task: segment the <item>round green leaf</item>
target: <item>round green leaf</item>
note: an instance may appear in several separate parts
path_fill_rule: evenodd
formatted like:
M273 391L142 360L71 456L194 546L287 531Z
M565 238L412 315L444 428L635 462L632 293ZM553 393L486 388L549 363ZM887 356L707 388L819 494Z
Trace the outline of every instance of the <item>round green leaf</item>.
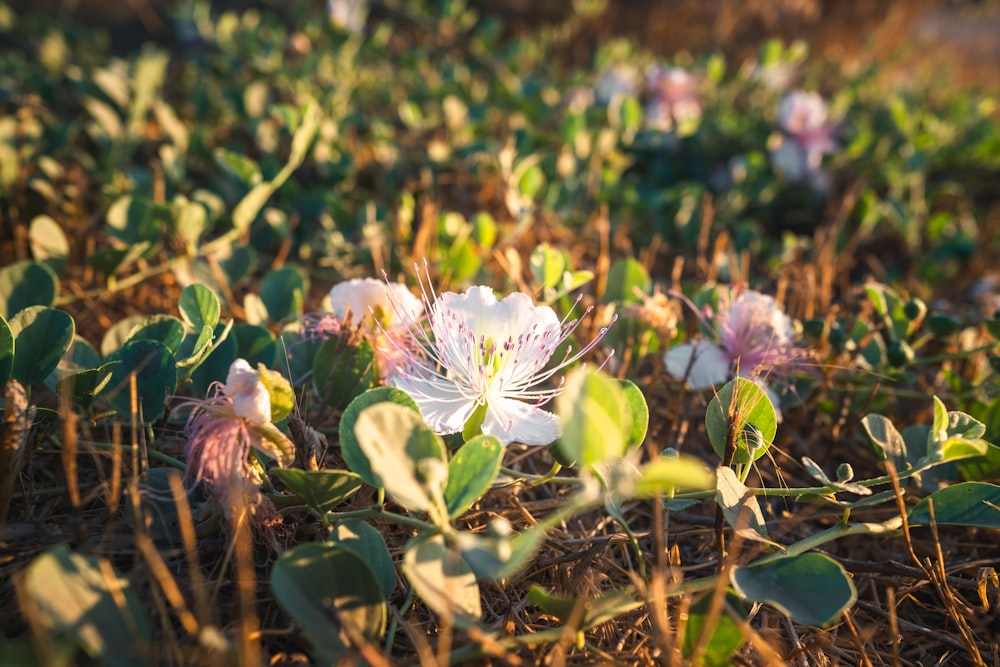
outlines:
M392 558L384 539L378 529L359 519L350 518L337 522L330 535L329 540L352 552L371 567L379 583L383 598L388 598L396 585L396 572Z
M712 446L720 458L724 458L727 435L729 431L731 416L733 429L737 434L735 462L745 464L761 457L773 441L777 430L777 416L771 401L761 387L754 382L743 378L735 378L719 390L708 406L706 413L706 427Z
M725 612L715 618L715 626L710 632L706 646L702 650L702 664L712 667L727 667L732 664L732 656L743 643L744 637L739 625ZM713 596L708 593L690 607L683 643L684 656L689 658L693 655L706 625L710 619L709 612ZM728 590L724 604L745 619L746 611L738 597Z
M14 337L9 325L2 315L0 315L0 387L6 386L12 374L14 357Z
M232 337L228 336L222 340L218 344L191 375L191 381L197 392L204 394L212 382L225 382L231 363L237 358L237 343ZM220 337L227 327L221 323L215 326L214 337Z
M731 580L735 590L746 601L766 603L789 615L792 619L800 623L822 627L832 623L855 602L857 595L853 582L840 564L828 556L812 552L790 557L777 559L761 564L737 567L732 571Z
M626 447L631 448L641 445L645 438L648 429L649 417L649 409L643 394L637 385L629 380L619 380L627 402L631 416L631 423L632 427L626 441Z
M448 547L440 534L429 538L418 537L407 544L402 567L404 575L420 597L433 611L444 617L451 618L457 627L464 628L475 625L482 614L480 594L475 574L458 553Z
M572 372L567 378L563 392L556 399L555 413L559 416L562 430L559 446L565 459L576 462L582 467L588 467L606 460L622 456L625 452L626 436L632 432L629 404L621 387L616 380L600 372L581 367Z
M36 612L35 619L50 631L73 636L91 657L113 667L140 667L150 664L152 657L149 651L150 631L145 612L128 580L114 573L108 561L91 556L73 553L64 544L45 551L30 564L25 573L23 590Z
M269 393L271 405L271 422L277 423L285 419L294 409L295 401L295 394L288 380L276 371L267 368L260 363L257 370L261 381Z
M205 325L213 327L219 322L220 312L220 305L218 297L211 289L202 284L197 283L186 286L179 297L178 305L183 319L193 331L201 331Z
M323 343L315 355L312 368L314 389L327 405L334 407L342 406L372 387L375 376L374 348L369 340L361 340L358 345L349 345L339 338L331 338Z
M639 301L640 297L636 292L640 294L648 294L652 286L651 278L645 268L636 260L631 257L614 262L609 271L604 296L605 302L635 303Z
M29 229L29 240L34 260L46 263L58 273L64 268L70 249L69 243L64 232L57 222L50 217L45 215L36 216L31 222Z
M272 468L269 473L278 479L307 505L321 514L330 511L342 503L361 487L363 481L356 473L340 470L324 470L308 471L292 468Z
M349 468L360 476L367 483L372 486L380 487L380 482L373 472L367 458L361 448L354 431L357 418L361 411L372 405L385 402L391 402L408 408L419 414L419 410L416 404L409 395L398 389L391 387L378 387L365 392L353 400L343 412L339 426L339 440L342 454Z
M314 542L295 547L280 557L272 569L270 579L272 590L279 604L299 625L312 644L323 664L335 664L350 644L347 635L340 627L341 622L346 622L370 641L377 641L384 635L387 613L379 582L368 563L350 550L331 542Z
M17 262L3 268L0 272L0 314L6 318L11 319L22 310L34 306L50 307L54 305L58 291L58 277L50 267L40 262Z
M161 238L164 222L168 221L169 217L161 207L148 198L128 195L117 199L108 209L106 230L109 235L129 245L145 242L156 242Z
M117 361L122 362L114 368L107 391L107 398L112 408L122 415L129 415L132 409L129 375L136 374L137 398L143 421L150 424L164 414L167 399L176 391L177 373L174 355L164 344L158 341L141 339L127 342L124 346L110 356L107 361Z
M354 426L354 434L377 482L376 486L384 488L394 500L407 509L428 511L436 506L435 499L446 482L446 452L442 438L428 428L420 414L397 403L383 402L366 408L359 413Z
M699 490L711 488L715 480L706 466L700 461L694 458L685 456L662 456L644 465L641 469L641 475L636 484L635 497L648 497L658 493L664 494L680 490Z
M444 491L444 495L449 515L453 518L457 518L488 491L499 472L505 450L502 444L496 438L489 436L478 436L465 443L453 456L448 467L448 481Z
M130 333L143 322L147 318L141 316L131 316L124 318L113 325L106 331L102 339L100 352L103 357L106 358L119 349L129 338Z
M14 338L14 354L12 376L26 387L41 381L56 369L62 357L71 344L75 333L75 325L71 316L65 312L41 306L34 306L19 312L10 322L10 330Z
M160 314L147 317L129 332L127 340L154 340L163 343L171 352L175 352L184 340L184 324L175 317Z
M253 366L260 364L270 367L275 364L278 352L278 348L274 337L266 328L256 325L241 322L233 327L232 333L237 345L237 356L246 360Z
M279 321L294 315L302 314L303 299L308 292L308 281L304 273L298 268L291 266L286 266L281 268L269 271L262 280L260 290L260 296L272 321Z

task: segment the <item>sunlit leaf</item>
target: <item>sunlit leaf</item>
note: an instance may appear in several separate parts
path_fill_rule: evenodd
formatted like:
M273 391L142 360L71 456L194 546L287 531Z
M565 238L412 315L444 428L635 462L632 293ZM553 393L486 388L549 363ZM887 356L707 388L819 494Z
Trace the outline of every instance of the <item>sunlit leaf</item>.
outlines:
M75 323L70 315L62 311L41 306L33 306L21 311L11 319L9 326L10 332L14 338L12 376L26 387L42 381L56 369L61 359L72 343L75 332Z
M419 536L408 543L404 555L402 569L407 580L425 603L438 614L451 619L457 627L462 628L477 624L482 614L479 588L475 575L457 552L448 548L440 534L426 538Z

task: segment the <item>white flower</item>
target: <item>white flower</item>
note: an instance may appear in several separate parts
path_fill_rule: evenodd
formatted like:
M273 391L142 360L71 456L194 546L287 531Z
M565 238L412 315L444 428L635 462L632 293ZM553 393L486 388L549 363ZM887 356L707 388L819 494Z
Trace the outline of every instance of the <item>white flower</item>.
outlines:
M404 317L409 320L418 318L423 310L423 304L403 284L391 283L372 278L346 280L337 284L330 291L329 296L332 310L339 319L344 320L349 311L354 322L358 323L370 313L373 313L376 320L384 329L392 329L397 323L397 317Z
M368 0L327 0L327 13L331 23L349 32L356 34L363 32L369 11Z
M685 69L678 67L665 67L658 65L653 65L646 72L646 87L649 97L644 112L646 123L653 128L667 132L682 130L681 134L691 134L702 113L698 92L699 82L697 78Z
M271 410L270 395L267 389L260 379L259 372L251 367L247 361L241 358L233 361L228 372L225 387L225 394L233 399L233 410L236 417L246 419L255 424L263 424L271 421Z
M546 388L542 386L563 368L579 359L596 345L606 332L607 327L577 353L567 351L560 362L550 365L554 353L577 326L578 321L560 320L550 307L534 305L528 294L514 293L499 301L489 287L477 286L462 294L447 292L434 299L434 295L424 297L429 320L430 336L411 318L408 328L419 349L396 348L406 353L405 362L389 380L390 384L405 391L413 398L430 427L441 434L460 432L471 419L481 419L481 433L495 437L505 444L515 441L531 445L549 444L560 436L558 417L539 408L560 392L562 387Z

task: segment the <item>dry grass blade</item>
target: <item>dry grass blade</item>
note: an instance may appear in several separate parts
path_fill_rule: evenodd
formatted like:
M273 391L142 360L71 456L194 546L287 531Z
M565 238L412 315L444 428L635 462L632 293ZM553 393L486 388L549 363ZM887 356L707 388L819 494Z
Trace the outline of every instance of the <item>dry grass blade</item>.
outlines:
M4 390L5 406L3 420L0 424L0 529L4 526L8 515L16 482L26 461L31 439L31 430L36 408L29 405L25 389L16 380L10 379Z

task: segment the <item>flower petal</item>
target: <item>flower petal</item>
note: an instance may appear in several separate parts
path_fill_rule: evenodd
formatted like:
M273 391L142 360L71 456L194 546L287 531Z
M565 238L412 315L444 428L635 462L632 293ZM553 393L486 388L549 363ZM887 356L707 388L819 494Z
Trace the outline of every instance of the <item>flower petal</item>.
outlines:
M668 371L672 376L686 379L688 386L696 390L711 387L724 382L730 378L730 359L722 349L710 342L702 340L694 344L683 344L672 348L664 355L664 362Z
M393 375L389 380L390 384L408 393L417 405L428 426L437 433L444 434L460 432L476 407L475 400L464 395L456 385L445 378L426 378L410 374L404 375Z
M560 437L559 419L555 415L541 409L536 405L499 397L492 400L488 405L486 414L482 427L483 434L496 437L504 446L514 441L529 445L547 445Z

